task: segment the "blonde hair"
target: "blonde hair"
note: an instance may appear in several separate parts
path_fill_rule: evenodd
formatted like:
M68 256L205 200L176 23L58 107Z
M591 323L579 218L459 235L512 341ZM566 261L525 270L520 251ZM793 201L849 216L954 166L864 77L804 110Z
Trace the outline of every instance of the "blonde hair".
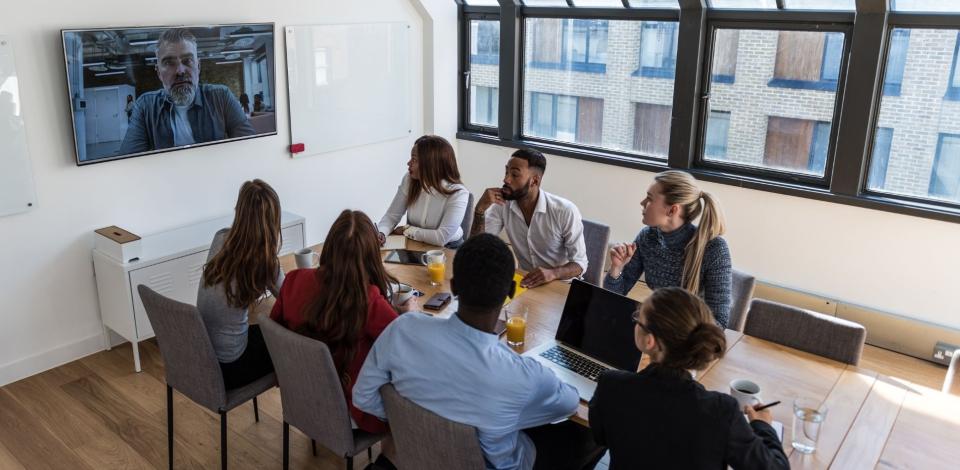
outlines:
M688 243L684 251L684 263L681 283L683 288L695 294L699 293L700 287L700 272L707 243L725 233L725 222L717 200L710 194L700 189L695 179L689 173L675 170L668 170L655 175L655 181L660 184L660 190L664 197L665 203L669 205L678 204L683 210L683 217L686 222L692 222L700 217L699 223L696 234Z

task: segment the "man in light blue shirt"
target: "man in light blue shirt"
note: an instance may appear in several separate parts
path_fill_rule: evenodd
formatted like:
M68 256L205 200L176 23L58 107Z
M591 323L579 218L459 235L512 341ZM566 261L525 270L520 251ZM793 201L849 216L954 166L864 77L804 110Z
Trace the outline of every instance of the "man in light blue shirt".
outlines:
M446 320L410 312L391 323L378 339L369 353L353 390L353 403L361 410L385 419L386 415L379 390L382 385L391 382L400 395L447 419L476 427L488 469L529 469L536 467L559 468L553 459L577 469L600 455L587 429L569 421L559 425L543 426L573 415L579 401L577 391L535 360L518 355L501 342L494 332L500 308L513 289L514 257L504 242L492 235L482 234L469 239L459 250L454 260L452 290L459 298L459 311ZM520 430L533 427L532 436L548 436L552 442L541 443Z

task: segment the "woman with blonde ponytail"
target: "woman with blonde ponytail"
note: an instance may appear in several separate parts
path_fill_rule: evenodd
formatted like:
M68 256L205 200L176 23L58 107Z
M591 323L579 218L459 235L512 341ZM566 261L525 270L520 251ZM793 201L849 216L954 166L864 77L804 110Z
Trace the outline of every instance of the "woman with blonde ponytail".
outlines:
M678 286L702 297L710 308L719 327L726 327L731 305L732 264L728 247L724 239L719 237L725 232L724 220L717 201L712 195L700 189L692 176L685 172L670 170L656 175L642 202L644 226L633 243L616 245L610 250L611 265L603 284L604 288L622 294L629 292L643 273L650 289ZM699 219L698 225L693 223Z
M636 347L650 358L650 365L639 372L612 370L602 374L589 405L589 424L597 444L610 448L610 468L672 468L695 469L789 469L789 463L774 429L769 408L759 411L750 406L740 408L736 399L726 394L707 390L695 380L689 371L698 371L725 354L726 342L723 330L714 324L709 308L700 298L677 286L655 290L633 315Z

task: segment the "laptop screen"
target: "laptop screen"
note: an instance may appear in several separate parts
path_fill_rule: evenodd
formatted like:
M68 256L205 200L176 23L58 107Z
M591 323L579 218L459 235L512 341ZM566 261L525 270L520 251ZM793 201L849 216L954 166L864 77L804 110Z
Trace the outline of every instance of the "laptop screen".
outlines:
M631 316L640 303L636 301L574 278L571 284L556 335L556 340L598 360L622 370L636 371L642 353L636 348L634 338L634 327Z

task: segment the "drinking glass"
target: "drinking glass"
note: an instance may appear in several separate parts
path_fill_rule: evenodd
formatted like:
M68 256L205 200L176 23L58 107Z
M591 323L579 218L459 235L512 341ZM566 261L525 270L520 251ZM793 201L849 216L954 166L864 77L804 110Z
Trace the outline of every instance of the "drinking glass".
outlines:
M422 255L421 260L427 267L430 283L432 286L439 286L444 282L446 261L444 252L441 250L431 250Z
M515 306L506 309L507 320L506 325L507 344L512 347L521 347L524 343L528 309L525 307Z
M827 414L827 407L818 400L810 398L797 398L794 402L793 407L794 413L792 431L792 444L793 448L802 453L809 454L815 451L820 432L821 426Z

